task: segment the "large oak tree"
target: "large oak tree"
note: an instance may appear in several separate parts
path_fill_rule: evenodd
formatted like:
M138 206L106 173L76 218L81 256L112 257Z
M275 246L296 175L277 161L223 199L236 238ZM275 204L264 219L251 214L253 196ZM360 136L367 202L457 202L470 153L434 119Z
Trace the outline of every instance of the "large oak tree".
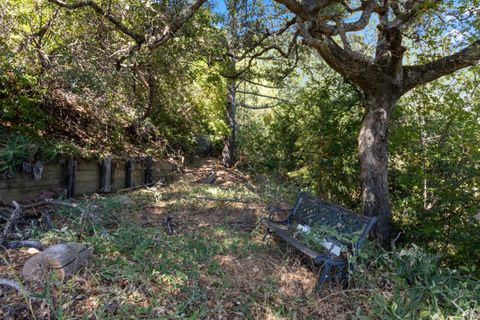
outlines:
M474 1L396 0L367 0L357 1L323 0L315 1L275 0L287 7L296 17L296 23L305 44L315 49L326 63L359 89L364 109L364 115L358 138L358 145L361 170L362 199L365 215L379 217L375 232L376 238L383 244L387 244L390 237L391 205L389 200L388 179L388 127L399 98L414 88L477 63L480 58L480 43L478 32L478 2ZM451 48L453 53L434 58L424 63L414 57L420 41L425 41L425 37L434 24L443 26L444 30L439 32L439 36L448 37L462 27L468 41L452 41ZM406 64L407 56L416 64ZM359 45L358 38L364 39ZM456 20L456 24L447 22ZM369 41L373 39L373 48Z

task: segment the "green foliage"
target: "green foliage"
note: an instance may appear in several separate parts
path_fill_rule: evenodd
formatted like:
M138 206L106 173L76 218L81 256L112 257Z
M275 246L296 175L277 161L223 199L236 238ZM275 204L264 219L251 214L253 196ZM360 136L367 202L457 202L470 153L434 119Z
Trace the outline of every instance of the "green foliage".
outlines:
M186 210L203 210L207 202L178 197L178 192L167 192L162 187L161 191L140 191L126 195L102 197L92 200L83 201L78 204L94 213L95 219L88 216L81 217L76 209L62 209L55 216L56 220L67 221L66 225L36 235L46 244L69 241L76 241L80 238L94 248L95 256L95 267L89 275L92 282L106 290L97 298L101 303L93 310L86 310L86 314L99 318L123 318L131 316L153 318L163 314L168 318L204 318L208 311L204 304L221 291L230 289L234 280L217 261L219 256L245 258L264 250L265 245L254 242L248 232L240 232L222 224L215 225L205 231L201 228L183 232L184 228L189 227L187 223L179 224L180 219L174 221L177 234L169 236L159 227L144 226L133 218L135 212L157 202L168 204L168 210L171 215ZM240 187L238 191L211 187L204 190L199 186L195 193L214 194L223 197L235 197L252 196ZM58 313L68 314L66 306L50 302L50 308ZM234 301L243 301L247 304L255 303L254 297L237 295ZM68 297L69 291L64 287L56 288L56 298ZM266 286L260 285L257 291L269 290L274 294L277 290L269 281ZM215 279L213 290L205 285L205 279ZM113 312L107 307L113 301L118 302L119 307ZM189 186L179 183L182 192L190 191ZM50 283L42 296L50 297Z
M226 80L220 75L228 71L225 23L210 7L203 8L180 30L174 39L155 49L142 47L117 65L122 55L130 50L131 39L120 33L107 21L90 10L59 10L47 1L7 0L0 3L0 103L1 122L0 143L0 173L13 174L24 160L50 161L64 155L152 155L162 157L180 152L192 155L198 136L206 136L219 146L228 129L224 119ZM375 268L389 272L389 280L396 290L392 296L376 296L372 303L379 318L433 318L460 317L461 311L479 307L467 301L479 301L472 293L478 281L438 265L468 266L468 272L479 273L476 265L480 259L480 180L479 71L478 66L414 90L399 102L389 130L389 180L395 227L403 232L405 242L421 244L430 252L443 254L441 259L420 250L409 250L397 256L382 253ZM244 169L269 176L257 178L259 186L255 193L243 188L227 191L211 187L190 188L203 196L244 197L247 201L286 204L301 189L308 189L332 201L361 210L357 137L362 117L360 98L354 88L307 52L303 52L297 73L282 82L284 72L290 68L291 58L282 63L258 59L250 65L242 80L272 84L289 83L283 96L266 99L282 102L272 110L255 111L239 109L239 151ZM104 205L102 218L105 224L87 226L88 239L100 250L112 250L113 257L104 258L105 280L113 281L123 277L140 285L139 274L150 276L164 251L167 260L162 279L176 290L184 290L190 299L178 306L178 317L194 301L204 301L204 296L196 288L187 290L180 284L195 277L202 267L217 273L219 268L202 260L202 255L211 258L214 253L241 247L237 242L227 249L187 236L176 242L158 243L154 228L140 234L141 227L118 223L111 217L120 207L112 200ZM479 3L475 1L420 2L419 6L425 18L415 17L416 30L406 30L405 44L413 44L405 59L425 63L476 39L479 17L466 17L462 23L440 18L472 11ZM239 44L236 54L241 56L259 41L259 31L284 17L284 8L270 8L265 2L238 2ZM164 12L180 12L186 1L172 2L116 0L108 2L109 10L133 30L160 19ZM157 257L132 271L129 260L139 261L147 256L149 250ZM112 225L118 227L108 240L96 231ZM445 23L455 27L465 38L445 35ZM74 239L78 229L58 231L57 237ZM191 246L194 250L192 271L185 255ZM284 45L285 38L275 37L269 45ZM352 40L367 40L364 34L349 34ZM189 203L186 199L172 204L172 210ZM334 5L325 14L338 13L342 6ZM249 62L236 61L239 71ZM289 312L280 308L276 312L283 315ZM258 102L254 97L242 102ZM416 42L421 34L425 41ZM316 230L325 235L328 230Z
M480 129L478 121L479 107L478 66L457 75L416 89L401 100L393 117L389 138L389 169L390 193L396 227L404 232L406 242L424 244L430 251L443 253L442 263L453 266L477 264L479 258L480 238L476 236L480 230L480 224L478 220L480 180L478 175L480 156L478 145ZM324 69L321 78L313 78L294 94L290 104L262 114L253 115L247 119L240 134L241 148L248 164L253 171L281 177L297 189L311 189L321 196L361 212L359 168L356 139L360 126L362 112L356 93L338 77Z
M355 232L351 233L347 233L341 232L334 226L316 224L310 227L312 228L307 232L299 232L302 238L308 246L321 251L325 251L325 247L321 246L321 241L325 239L328 241L332 240L334 244L341 247L341 251L344 253L352 254L351 250L353 246L359 239L362 231Z
M478 69L474 69L415 90L401 102L394 119L394 123L390 138L391 162L391 186L395 217L409 241L425 244L431 250L445 255L445 261L453 265L478 262L480 258L480 238L473 235L480 233L480 222L474 218L478 211L480 180L478 174L480 159L478 144L480 137L480 126L478 122L479 101L475 78ZM473 92L468 96L463 92Z
M31 155L36 153L36 146L26 139L25 137L17 135L11 135L7 136L3 135L0 144L0 173L5 172L12 175L16 168L20 166L21 162L31 157Z
M386 252L379 249L371 249L367 258L362 259L355 272L355 283L365 290L369 290L374 293L368 297L369 305L368 317L362 312L358 313L358 318L363 319L377 318L384 319L475 319L480 316L480 280L472 275L475 271L475 267L461 267L457 270L440 267L440 256L430 254L414 245L401 250L390 252Z
M79 205L93 213L95 217L79 215L78 210L69 208L57 211L53 217L56 227L46 232L38 231L34 236L46 244L80 240L94 248L94 265L87 270L88 277L74 278L59 286L49 282L39 296L47 297L48 306L53 313L67 318L79 310L59 301L69 301L80 293L97 302L94 307L85 311L85 315L103 319L134 318L207 318L219 310L204 307L212 301L226 306L225 301L234 300L228 311L254 318L270 316L292 318L319 318L318 312L338 305L338 300L331 298L339 294L346 305L345 315L359 319L477 319L480 315L480 280L474 276L477 267L460 267L456 270L442 267L440 257L413 245L387 252L370 242L366 242L352 272L353 284L348 290L322 291L326 297L319 297L312 292L317 274L295 259L295 253L291 252L285 255L284 248L276 242L261 241L259 235L264 230L242 231L229 224L233 216L236 222L240 212L237 205L203 200L192 196L197 195L222 198L235 198L253 203L263 197L248 191L243 184L231 188L177 181L174 186L142 190L123 195L103 196L81 201ZM165 213L174 216L176 234L168 236L160 225ZM307 272L312 288L290 292L285 289L296 288ZM336 233L331 228L319 228L315 231L322 235ZM146 213L147 208L162 207L161 217L157 212ZM271 187L277 191L283 187Z
M82 154L113 154L118 156L147 154L159 157L178 152L191 153L199 135L208 135L215 141L224 132L223 113L223 81L211 66L211 57L218 55L206 50L215 46L221 33L215 25L219 18L207 8L202 9L184 26L175 39L153 50L143 47L125 60L121 68L117 68L117 62L128 51L129 39L120 33L109 22L88 9L70 10L57 10L57 6L45 1L20 1L8 0L0 5L0 15L4 22L0 36L0 106L2 125L15 132L46 139L61 138L82 150ZM112 14L123 18L127 24L134 28L162 18L162 4L150 3L150 10L143 10L136 1L120 0L108 3ZM183 1L168 5L168 12L177 12L186 5Z
M26 132L35 132L39 130L44 129L47 124L49 119L47 115L38 107L41 100L41 93L37 86L37 79L33 76L27 73L25 70L13 68L5 61L0 58L0 111L2 115L2 124L5 126L17 126L24 123L22 130Z
M10 133L12 132L0 128L0 174L14 175L20 168L21 163L24 161L30 161L30 162L39 160L44 162L48 162L54 160L67 156L79 156L80 152L75 146L67 142L60 140L54 140L46 141L37 137L32 137L18 133Z
M258 171L272 173L288 178L297 185L304 188L310 188L332 200L349 206L355 206L358 202L359 193L358 188L358 162L356 148L356 132L360 124L361 116L361 111L356 93L341 78L321 65L317 68L322 72L322 76L310 80L294 95L295 99L290 104L277 108L274 113L266 113L259 119L248 120L240 134L241 148L249 163Z

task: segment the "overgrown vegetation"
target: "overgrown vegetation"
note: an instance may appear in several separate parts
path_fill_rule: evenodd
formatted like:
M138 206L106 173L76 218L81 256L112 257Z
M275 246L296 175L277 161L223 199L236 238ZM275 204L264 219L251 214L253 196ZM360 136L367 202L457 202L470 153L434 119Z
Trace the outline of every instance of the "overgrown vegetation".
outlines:
M272 189L272 183L256 185L257 192L249 191L249 181L237 174L219 170L220 179L216 185L202 185L192 181L201 177L208 167L188 173L186 177L168 187L155 187L127 194L85 199L79 203L94 215L87 218L74 209L62 209L52 214L54 229L45 230L32 226L23 231L25 237L40 240L46 245L80 240L93 247L95 259L88 268L63 284L52 282L36 290L37 297L46 298L46 303L33 302L31 310L14 291L5 290L1 312L6 317L72 319L86 317L98 319L154 318L165 319L200 319L224 317L284 319L289 318L314 319L321 318L400 319L476 319L480 312L480 281L472 275L474 270L466 268L452 270L439 266L439 256L429 254L414 245L388 252L369 244L356 266L351 287L345 291L324 286L320 297L314 293L318 269L297 253L273 238L263 242L258 218L266 214L264 200L294 197L289 189L278 185ZM0 270L2 276L16 277L17 264L25 260L25 253L11 251L10 255L3 255ZM163 224L167 216L173 217L174 235L168 235ZM211 199L228 199L232 202Z
M370 319L372 315L381 319L474 319L478 317L480 312L479 279L474 276L476 267L462 267L458 269L450 269L441 267L439 255L428 253L414 244L388 252L378 250L371 250L355 272L355 279L356 283L372 293L366 295L371 309L371 314L361 311L356 314L361 319Z
M479 173L480 153L476 146L480 132L478 117L480 105L475 81L478 68L417 90L400 102L404 105L394 116L395 125L390 134L390 149L391 193L396 233L402 232L402 243L414 242L429 248L431 253L442 253L442 262L454 266L477 265L479 260L480 237L472 236L479 234L480 222L477 216L480 184ZM297 99L273 112L266 112L259 116L243 115L245 130L241 131L242 153L246 160L244 166L246 170L276 175L303 189L311 190L325 198L361 212L360 188L358 183L359 171L356 134L362 118L358 94L338 76L326 70L323 64L318 64L318 75L311 80L304 91L298 93ZM474 96L464 96L459 88L473 88Z
M48 144L53 140L74 145L83 157L110 155L123 157L148 154L160 158L180 151L190 155L199 136L206 136L213 141L220 142L226 127L223 121L224 83L218 72L210 69L210 62L205 62L206 48L198 43L208 44L221 38L221 32L213 26L219 19L208 10L202 10L183 28L183 32L177 39L155 50L143 49L121 66L116 63L123 57L127 40L125 36L118 33L100 17L91 18L91 12L83 10L71 11L60 10L46 1L3 1L0 7L1 30L0 43L0 107L2 112L1 123L2 128L36 142L43 140ZM145 12L135 11L132 21L149 18ZM128 5L119 9L130 13Z
M478 318L478 277L480 273L480 120L479 15L478 1L371 1L323 1L321 7L302 1L284 0L171 1L97 0L84 2L49 0L5 0L0 2L0 179L12 179L25 161L45 163L62 157L86 158L151 156L158 158L185 156L188 163L198 155L221 156L223 164L240 170L227 171L232 179L208 187L181 181L168 190L152 189L124 197L86 198L84 205L99 205L99 221L86 221L68 210L59 212L58 227L48 231L33 226L26 235L50 244L79 238L92 245L98 254L95 266L63 286L52 285L40 293L48 302L39 314L48 318L66 318L89 312L96 318L158 317L175 318L201 318L242 315L248 318L319 318L341 313L348 317L432 319ZM319 301L309 293L315 270L293 253L259 241L255 222L264 204L290 205L298 191L308 191L353 210L381 218L373 233L385 247L395 246L390 252L371 245L358 267L353 291L329 292ZM180 227L178 234L170 237L160 231L163 218L171 213ZM5 256L3 271L13 275L16 259ZM205 198L227 198L234 201L213 202ZM30 317L33 312L20 307L20 313ZM246 222L232 219L236 215L250 219ZM323 235L332 231L316 230Z
M78 157L82 156L80 149L72 143L69 143L62 140L48 140L22 135L23 134L11 133L0 129L0 173L5 177L10 177L14 176L16 172L21 171L21 166L24 161L32 163L39 161L47 162L55 160L61 157L67 157L74 156Z

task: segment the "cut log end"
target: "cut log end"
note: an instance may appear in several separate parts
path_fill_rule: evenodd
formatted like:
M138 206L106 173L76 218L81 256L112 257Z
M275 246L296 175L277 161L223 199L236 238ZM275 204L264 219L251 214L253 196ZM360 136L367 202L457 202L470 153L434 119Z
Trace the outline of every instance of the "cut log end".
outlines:
M52 246L32 257L26 261L22 272L25 279L30 281L39 282L44 282L48 280L51 275L58 280L63 281L86 266L92 256L92 249L89 248L82 244L71 242L73 243L60 244Z

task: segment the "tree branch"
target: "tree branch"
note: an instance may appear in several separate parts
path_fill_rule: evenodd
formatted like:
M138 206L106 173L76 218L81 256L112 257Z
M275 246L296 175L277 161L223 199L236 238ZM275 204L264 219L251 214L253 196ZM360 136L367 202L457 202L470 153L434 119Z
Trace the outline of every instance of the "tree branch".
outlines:
M39 298L32 295L29 291L24 288L24 286L17 281L15 280L0 278L0 286L6 286L10 287L14 289L20 294L30 299L35 300L43 300L43 298Z
M324 35L316 38L311 35L306 23L302 22L297 22L299 26L304 42L318 51L327 64L342 75L349 80L365 89L368 89L373 72L376 72L374 65L361 54L357 52L349 51L340 47L332 38Z
M253 85L261 86L262 87L272 89L282 89L286 87L282 86L277 86L266 84L265 84L258 82L245 78L243 78L242 81L244 81Z
M136 51L144 44L147 44L150 49L156 48L175 36L175 34L207 0L197 0L192 4L182 10L169 26L168 24L162 31L155 35L150 35L146 32L138 33L129 27L119 19L110 13L110 10L105 10L93 0L81 0L72 3L68 3L62 0L47 0L50 2L67 9L72 10L86 7L90 7L99 15L104 17L109 21L120 31L134 40L136 44L130 51L129 55L121 58L117 64L117 67L127 58Z
M175 36L175 34L193 15L207 0L196 0L193 4L183 9L170 25L165 28L163 34L159 37L154 36L150 38L148 42L148 46L153 49L156 48Z
M277 0L275 1L284 5L292 12L301 18L306 21L309 18L308 11L304 5L298 1L294 0Z
M390 0L390 7L395 15L396 19L389 23L385 25L385 28L399 28L405 25L409 22L413 20L421 10L419 9L425 8L421 5L428 2L430 9L432 4L438 5L442 2L439 0L409 0L402 4L404 10L403 11L400 9L398 0Z
M427 63L423 65L413 66L404 66L403 69L404 73L403 80L403 93L404 93L421 84L427 83L466 67L476 64L480 59L480 40L476 40L473 44L454 54L442 58L432 62Z
M237 102L238 105L243 108L251 110L256 110L271 109L279 106L279 104L273 105L269 105L253 106L246 104L242 102Z
M65 8L71 10L77 9L85 7L90 7L98 14L105 17L108 20L119 30L126 35L133 39L137 44L143 44L146 40L144 35L135 32L129 28L122 22L117 18L108 12L107 12L95 2L92 0L85 0L79 1L72 3L68 3L64 1L60 0L48 0L48 1L57 5Z
M263 34L261 38L253 44L248 47L251 47L240 56L233 57L239 61L244 59L248 57L249 54L262 45L265 40L272 36L277 36L281 35L287 31L291 26L295 24L295 18L293 18L288 21L287 22L283 27L276 31L273 31L269 30Z
M284 99L276 97L266 95L254 92L245 91L239 90L237 90L237 93L252 95L260 97L272 99L287 103L288 103L288 101Z

